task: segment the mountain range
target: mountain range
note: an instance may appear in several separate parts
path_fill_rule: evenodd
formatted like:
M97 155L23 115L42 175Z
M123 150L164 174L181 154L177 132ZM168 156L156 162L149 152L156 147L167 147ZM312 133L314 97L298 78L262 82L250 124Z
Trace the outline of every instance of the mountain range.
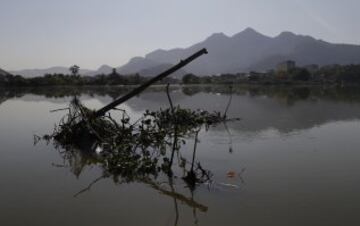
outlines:
M135 57L131 59L124 65L117 67L117 71L121 74L129 74L138 73L144 76L152 76L161 72L165 69L179 62L180 59L184 59L202 48L208 48L209 54L200 58L177 73L176 76L180 76L186 73L193 73L199 75L208 75L224 73L232 73L252 71L264 71L275 68L278 63L287 60L294 60L300 66L311 64L317 64L320 66L332 64L360 64L360 46L348 44L335 44L316 39L310 36L298 35L291 32L284 32L274 37L270 37L262 34L251 28L248 28L232 36L228 36L222 33L217 33L213 34L204 40L186 48L178 48L167 50L159 49L149 53L143 57ZM10 73L19 74L28 77L41 75L47 73L69 73L68 68L64 67L55 67L50 69L13 71ZM97 71L85 70L79 72L84 75L107 74L111 72L112 67L103 64Z

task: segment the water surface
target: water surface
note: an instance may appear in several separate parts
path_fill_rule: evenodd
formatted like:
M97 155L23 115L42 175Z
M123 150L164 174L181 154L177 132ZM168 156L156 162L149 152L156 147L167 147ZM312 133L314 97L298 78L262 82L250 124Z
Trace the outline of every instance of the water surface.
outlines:
M192 192L180 178L175 179L172 187L168 186L165 176L163 188L179 196L171 195L142 182L117 184L110 178L100 180L87 191L75 196L102 174L96 164L85 163L80 155L71 165L63 160L58 150L50 144L43 142L33 146L33 134L49 134L64 112L49 113L49 110L66 107L72 96L77 94L87 107L98 108L108 103L125 92L124 88L68 89L61 88L43 89L0 89L0 188L0 225L278 225L357 225L360 206L359 150L360 144L360 93L358 88L300 87L234 87L232 104L228 112L229 117L242 117L241 121L218 126L200 134L196 160L213 173L213 183L200 185ZM171 94L174 103L189 108L223 111L230 96L228 87L216 86L173 87ZM120 106L133 117L139 117L145 109L156 109L168 107L168 101L164 89L154 88ZM190 155L193 143L191 139L182 150L185 155ZM237 175L231 179L226 175L232 170Z

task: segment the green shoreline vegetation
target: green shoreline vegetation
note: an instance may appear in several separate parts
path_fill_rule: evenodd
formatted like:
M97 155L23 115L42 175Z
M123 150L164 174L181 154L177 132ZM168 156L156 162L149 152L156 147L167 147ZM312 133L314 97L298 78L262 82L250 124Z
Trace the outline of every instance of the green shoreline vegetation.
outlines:
M332 65L322 67L316 70L312 71L305 68L297 67L287 71L269 71L265 73L254 72L231 74L231 73L216 75L204 75L186 74L181 79L169 77L164 79L156 84L159 84L245 84L274 85L309 84L318 85L331 84L360 84L360 65ZM122 75L117 73L115 68L110 74L103 74L92 76L82 76L78 74L78 68L74 71L74 66L70 68L71 74L47 74L43 76L29 78L25 78L20 75L0 75L0 87L26 87L49 86L98 86L135 85L140 84L152 78L143 76L138 74L130 75Z

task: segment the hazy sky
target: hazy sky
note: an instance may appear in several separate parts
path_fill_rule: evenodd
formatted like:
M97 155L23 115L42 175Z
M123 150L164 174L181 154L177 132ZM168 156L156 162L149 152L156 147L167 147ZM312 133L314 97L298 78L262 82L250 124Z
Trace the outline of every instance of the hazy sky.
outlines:
M360 44L360 0L200 0L24 0L0 0L0 68L8 70L31 68L44 68L54 66L66 66L77 64L84 68L95 69L101 65L119 66L125 63L133 56L142 56L151 51L159 48L166 49L177 47L186 47L202 40L216 32L223 32L228 35L232 35L248 27L252 27L265 35L276 36L282 31L287 30L299 34L304 34L332 42Z

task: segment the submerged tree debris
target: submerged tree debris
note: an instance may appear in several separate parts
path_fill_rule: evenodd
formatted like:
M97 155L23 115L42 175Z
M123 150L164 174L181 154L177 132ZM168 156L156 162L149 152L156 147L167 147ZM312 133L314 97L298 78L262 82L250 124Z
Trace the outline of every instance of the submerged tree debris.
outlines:
M196 161L196 152L198 140L198 135L201 130L208 130L211 126L239 119L230 119L226 116L231 102L231 95L224 112L210 112L199 109L195 110L174 106L170 96L168 84L166 92L169 102L169 108L154 111L146 110L139 119L131 118L126 111L115 107L120 103L143 91L151 82L135 89L126 95L116 100L98 111L92 110L84 106L77 97L73 98L68 108L55 110L55 111L66 110L67 112L55 127L53 133L42 137L46 141L53 143L59 150L64 160L64 165L68 164L75 175L79 176L84 166L89 165L95 165L102 169L102 176L94 181L86 188L79 192L76 196L90 189L92 185L103 178L112 178L115 183L141 182L149 185L162 193L183 201L189 205L205 212L207 208L195 202L192 198L188 199L175 191L172 183L173 179L181 177L192 193L197 184L211 182L211 172L203 168L200 162ZM194 138L194 147L190 162L181 151L182 146ZM165 189L155 180L161 175L167 175L169 182L170 190ZM173 67L176 68L187 63L206 52L206 50L202 50ZM160 74L158 78L174 71L174 69L169 69L168 71ZM42 139L36 136L36 142ZM183 174L177 176L173 172Z
M181 108L180 106L173 107L170 97L169 99L172 107L155 111L146 110L140 119L133 121L125 111L120 109L114 109L120 112L120 118L114 119L110 113L99 117L94 117L95 111L89 109L82 105L79 99L75 97L71 102L69 108L59 110L67 110L68 112L55 127L52 134L43 136L45 139L53 141L56 146L61 147L67 151L75 149L81 150L90 153L98 153L101 157L101 162L108 173L121 175L126 174L127 179L130 170L134 175L144 175L149 174L156 175L161 171L171 174L175 153L179 157L180 165L185 166L187 162L181 155L179 151L188 138L195 136L195 145L198 132L203 128L206 130L211 126L230 120L225 115L218 112L210 112L203 110L193 110ZM209 173L201 167L200 163L194 163L195 155L191 163L191 173L197 172L197 176L193 178L197 182L203 179L209 179Z
M53 133L42 137L60 149L64 159L70 162L79 152L89 158L91 163L95 163L102 168L104 177L113 177L115 182L127 183L137 181L148 182L157 178L160 173L173 177L174 166L182 173L181 177L191 189L195 188L196 184L211 181L211 172L204 169L199 162L196 162L196 151L199 133L202 129L207 130L214 125L236 119L228 119L225 113L186 109L173 105L169 92L169 85L166 90L170 107L153 111L146 110L139 119L132 119L124 110L116 108L103 116L95 117L96 111L89 109L83 105L77 97L72 100L68 108L55 110L67 110L66 114L55 127ZM190 139L194 139L194 148L191 162L187 160L181 152L181 147ZM73 170L77 171L81 172L81 169ZM112 114L118 116L113 118Z

